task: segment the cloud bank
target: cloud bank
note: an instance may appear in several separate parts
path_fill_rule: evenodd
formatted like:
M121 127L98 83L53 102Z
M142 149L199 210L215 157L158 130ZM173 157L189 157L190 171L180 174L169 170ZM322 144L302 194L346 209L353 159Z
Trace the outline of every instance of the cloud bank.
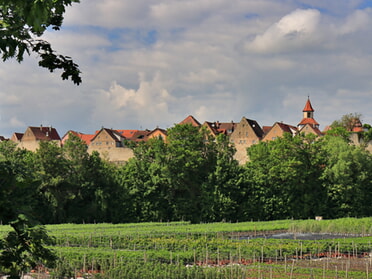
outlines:
M50 73L38 67L36 57L30 56L21 65L13 61L0 64L0 120L0 134L10 137L13 132L23 132L27 126L54 125L62 135L69 129L91 134L102 126L120 129L152 129L156 127L168 128L181 121L189 114L193 115L200 121L239 121L243 116L257 120L260 125L272 125L276 120L295 125L301 120L303 107L309 94L315 111L315 118L323 128L344 114L356 112L362 113L364 123L372 123L371 102L371 86L372 58L370 54L372 10L368 1L302 1L238 0L233 2L225 0L172 0L162 1L148 0L108 1L88 0L68 8L62 30L57 32L48 31L45 36L59 53L72 56L83 72L83 84L77 87L60 79L58 73Z

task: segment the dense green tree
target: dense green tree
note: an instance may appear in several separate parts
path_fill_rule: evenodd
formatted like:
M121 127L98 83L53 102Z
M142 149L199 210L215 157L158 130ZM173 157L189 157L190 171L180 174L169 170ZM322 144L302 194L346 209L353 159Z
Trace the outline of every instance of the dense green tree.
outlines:
M172 128L168 130L167 145L168 150L167 155L167 176L170 180L171 203L174 205L174 218L180 220L189 220L193 222L197 222L201 221L201 214L203 206L210 206L202 203L204 194L202 186L207 179L210 172L214 169L215 161L214 144L213 140L204 129L200 129L189 124L182 125L176 125Z
M23 274L39 265L43 265L47 267L54 267L57 257L53 250L45 247L54 243L54 239L49 236L44 226L34 224L23 215L19 215L17 219L9 224L13 229L13 231L9 232L5 238L0 240L0 270L6 273L12 279L22 278Z
M66 221L73 222L94 221L98 216L98 204L95 196L97 189L96 181L94 180L95 176L92 165L91 158L87 151L87 145L77 136L71 133L62 148L60 156L61 160L65 162L64 167L67 176L65 178L67 185L70 185L73 190L71 198L66 201Z
M43 1L35 0L0 0L0 53L4 61L10 58L15 58L18 62L22 61L25 53L29 54L36 53L40 59L39 66L47 68L52 72L57 69L62 69L62 79L66 79L70 78L77 85L81 83L80 70L70 57L58 54L52 49L50 43L40 38L48 28L59 30L63 22L63 16L65 12L65 7L70 5L75 2L79 2L79 0L47 0Z
M262 142L249 148L248 153L250 159L246 166L246 174L244 177L245 183L248 184L247 195L247 201L246 218L257 219L279 219L292 217L297 218L310 218L323 212L323 205L325 198L325 190L322 186L319 180L322 172L322 158L317 150L317 143L312 136L299 136L293 137L289 134L285 134L284 136L273 141L267 142Z
M93 152L90 157L89 164L89 168L90 178L92 182L91 191L92 195L85 196L85 202L90 203L90 211L85 216L83 220L90 222L114 222L116 223L125 221L128 222L124 217L126 216L129 204L126 204L124 208L122 201L127 198L127 193L126 189L121 187L117 180L118 172L118 166L102 159L97 152Z
M36 152L35 172L40 181L39 193L44 197L45 206L49 207L47 211L51 214L44 222L60 223L66 221L66 217L68 201L75 198L77 189L69 181L69 177L70 173L68 161L63 155L62 149L55 142L47 141L40 141L39 146Z
M208 175L207 179L203 184L202 206L201 215L203 221L220 221L224 220L231 221L236 221L243 217L237 214L239 211L239 203L242 196L241 189L239 183L239 179L241 171L238 161L233 158L236 151L235 147L231 143L226 135L221 134L216 137L215 145L210 146L214 148L215 159L215 163Z
M21 213L26 213L30 215L35 214L35 209L37 206L38 200L36 190L39 184L34 174L33 161L34 154L32 152L22 149L18 149L15 143L8 141L0 142L0 221L6 223L14 219Z
M327 211L330 218L334 218L350 216L369 216L372 209L371 202L372 194L372 176L370 173L372 166L372 161L370 153L359 147L350 144L341 137L328 137L323 141L322 148L326 153L327 160L323 174L323 181L328 193Z
M129 160L127 164L123 166L121 184L128 190L132 207L132 211L129 215L131 220L142 221L151 221L172 220L173 212L173 206L170 197L170 187L168 174L167 149L166 143L162 139L154 138L146 142L140 143L134 150L135 158Z

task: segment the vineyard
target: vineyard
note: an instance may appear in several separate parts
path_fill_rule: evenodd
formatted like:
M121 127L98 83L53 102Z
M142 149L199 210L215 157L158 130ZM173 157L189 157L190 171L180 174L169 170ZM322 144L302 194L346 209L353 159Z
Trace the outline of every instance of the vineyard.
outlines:
M47 230L56 240L55 250L59 258L57 266L48 272L48 278L132 278L193 278L347 278L372 278L372 218L345 218L344 219L315 221L315 220L298 221L290 220L263 222L192 224L185 222L158 223L118 224L80 224L46 225ZM272 234L279 233L284 234L288 232L294 235L302 233L334 234L333 238L313 240L295 239L271 239ZM33 270L35 278L43 278L47 271L41 266ZM9 231L9 226L0 226L0 235Z

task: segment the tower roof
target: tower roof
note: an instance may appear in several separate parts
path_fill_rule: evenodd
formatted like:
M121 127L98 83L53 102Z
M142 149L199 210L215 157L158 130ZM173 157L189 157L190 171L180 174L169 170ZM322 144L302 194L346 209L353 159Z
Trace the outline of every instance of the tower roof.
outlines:
M309 97L308 99L303 110L303 112L314 112L314 110L312 106Z

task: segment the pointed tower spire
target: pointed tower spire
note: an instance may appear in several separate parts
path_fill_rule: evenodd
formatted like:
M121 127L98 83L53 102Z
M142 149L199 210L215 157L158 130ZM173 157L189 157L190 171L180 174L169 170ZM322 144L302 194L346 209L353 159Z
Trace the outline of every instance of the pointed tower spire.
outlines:
M303 110L303 118L313 118L314 110L312 106L308 95L308 99Z
M319 126L318 122L314 119L314 110L311 104L309 96L308 97L307 101L303 110L303 118L301 122L297 125L299 129L300 129L306 125L306 124L310 124L313 128L318 128Z

